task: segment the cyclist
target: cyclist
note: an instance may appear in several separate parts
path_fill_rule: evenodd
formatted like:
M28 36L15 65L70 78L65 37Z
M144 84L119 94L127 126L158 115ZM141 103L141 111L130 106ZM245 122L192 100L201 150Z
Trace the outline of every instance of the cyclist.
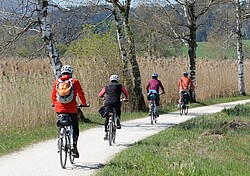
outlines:
M157 73L153 73L152 75L152 79L150 80L146 86L146 91L148 95L149 98L150 94L156 94L157 96L155 101L156 105L157 118L158 116L159 118L159 114L158 112L160 104L160 96L159 89L161 89L162 93L160 94L164 94L165 92L164 88L160 80L158 80L158 75ZM149 112L149 116L151 113L152 112ZM150 107L149 108L150 110Z
M77 143L79 135L79 125L77 115L77 107L76 96L78 95L81 101L83 106L87 106L85 96L79 81L75 78L72 78L73 68L71 65L63 65L61 69L61 77L55 81L53 87L51 96L52 100L52 105L54 108L56 113L59 114L69 114L71 118L72 122L73 134L73 147L72 151L74 155L75 158L79 158L79 153L77 149ZM60 81L64 81L66 80L71 80L73 89L73 99L71 102L65 103L60 102L57 94L57 86L59 82Z
M188 76L188 72L184 71L186 72L183 72L183 76L179 79L178 83L179 95L180 95L179 99L179 103L181 102L182 96L183 93L187 93L187 94L190 98L189 91L190 88L192 92L194 89L194 85L192 81ZM189 103L189 100L188 101Z
M117 129L121 129L120 119L121 117L121 104L120 97L122 93L125 95L125 100L129 99L128 98L128 92L125 87L121 84L119 83L119 79L118 75L111 75L110 78L110 82L99 92L98 97L103 98L105 99L104 103L104 106L115 108L117 117L118 117L117 122ZM108 124L108 117L106 117L105 122L105 133L104 140L107 140L108 138L107 126ZM105 98L104 97L105 94Z

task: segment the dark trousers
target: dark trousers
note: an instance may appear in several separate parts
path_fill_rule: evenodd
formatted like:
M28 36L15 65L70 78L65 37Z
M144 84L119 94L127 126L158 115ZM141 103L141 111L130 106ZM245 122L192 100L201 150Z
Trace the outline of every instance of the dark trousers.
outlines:
M77 113L62 113L64 114L68 114L71 118L72 122L73 136L72 135L73 139L73 146L76 147L77 145L77 143L79 135L79 125L77 115ZM59 114L61 113L56 113Z

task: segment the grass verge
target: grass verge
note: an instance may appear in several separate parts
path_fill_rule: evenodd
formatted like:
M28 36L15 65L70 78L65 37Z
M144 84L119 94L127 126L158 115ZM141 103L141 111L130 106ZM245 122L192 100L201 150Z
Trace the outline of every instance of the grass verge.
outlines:
M53 124L50 124L39 127L37 127L33 129L18 129L10 134L5 133L1 134L0 152L0 156L19 150L28 146L34 143L35 143L53 138L56 138L57 134L57 127ZM239 96L235 97L231 97L208 100L196 103L190 105L190 108L202 106L210 105L218 103L223 103L225 102L241 100L250 98L250 96ZM95 114L96 115L88 115L86 120L84 124L84 122L80 122L80 130L83 131L96 126L101 125L105 122L104 121L100 116ZM147 112L142 112L128 113L124 112L122 115L122 121L126 120L130 120L138 118L146 117L147 116ZM161 114L176 111L177 109L176 110L177 105L175 104L168 104L170 105L162 106L162 107L160 111Z
M211 115L198 117L182 123L176 126L172 127L146 139L138 142L124 151L116 155L116 157L97 173L97 176L114 176L119 175L142 176L150 176L154 175L161 176L175 175L181 176L187 175L191 176L206 175L214 175L218 176L231 175L238 175L245 176L250 175L250 170L248 169L250 165L249 161L250 157L250 147L249 143L250 137L250 121L249 117L250 113L250 104L239 105L234 108L223 110L222 112Z

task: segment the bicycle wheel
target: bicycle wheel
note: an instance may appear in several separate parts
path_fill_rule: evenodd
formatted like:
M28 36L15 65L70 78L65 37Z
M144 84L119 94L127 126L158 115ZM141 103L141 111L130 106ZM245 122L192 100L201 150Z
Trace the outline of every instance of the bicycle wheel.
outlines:
M185 106L184 114L187 115L188 113L188 106Z
M116 129L114 127L113 134L113 143L115 143L116 135Z
M158 113L156 107L154 107L155 111L154 109L154 120L156 124L157 122L157 115Z
M61 135L59 145L60 161L62 169L63 168L65 168L67 159L67 153L68 149L67 138L66 133L64 128L63 128L60 133L61 133Z
M151 107L151 111L150 109L151 114L150 115L150 119L151 125L153 125L154 117L154 109L152 105Z
M108 131L109 129L108 135L109 141L109 145L112 146L113 136L113 124L111 121L109 124L109 128Z
M184 109L183 111L183 105L181 104L179 106L180 108L179 110L180 112L181 117L183 114Z
M68 142L69 146L68 144L68 152L71 165L72 164L74 164L74 160L75 156L74 158L72 151L72 147L70 143L71 142ZM70 136L68 136L68 141L72 141L70 139Z

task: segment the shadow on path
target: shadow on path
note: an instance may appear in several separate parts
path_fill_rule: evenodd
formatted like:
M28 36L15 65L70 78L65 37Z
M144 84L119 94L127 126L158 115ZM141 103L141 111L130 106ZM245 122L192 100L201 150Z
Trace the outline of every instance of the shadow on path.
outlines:
M87 162L89 163L83 162L77 162L71 167L73 167L72 170L88 171L92 170L96 170L104 167L106 165L102 163L91 163Z

